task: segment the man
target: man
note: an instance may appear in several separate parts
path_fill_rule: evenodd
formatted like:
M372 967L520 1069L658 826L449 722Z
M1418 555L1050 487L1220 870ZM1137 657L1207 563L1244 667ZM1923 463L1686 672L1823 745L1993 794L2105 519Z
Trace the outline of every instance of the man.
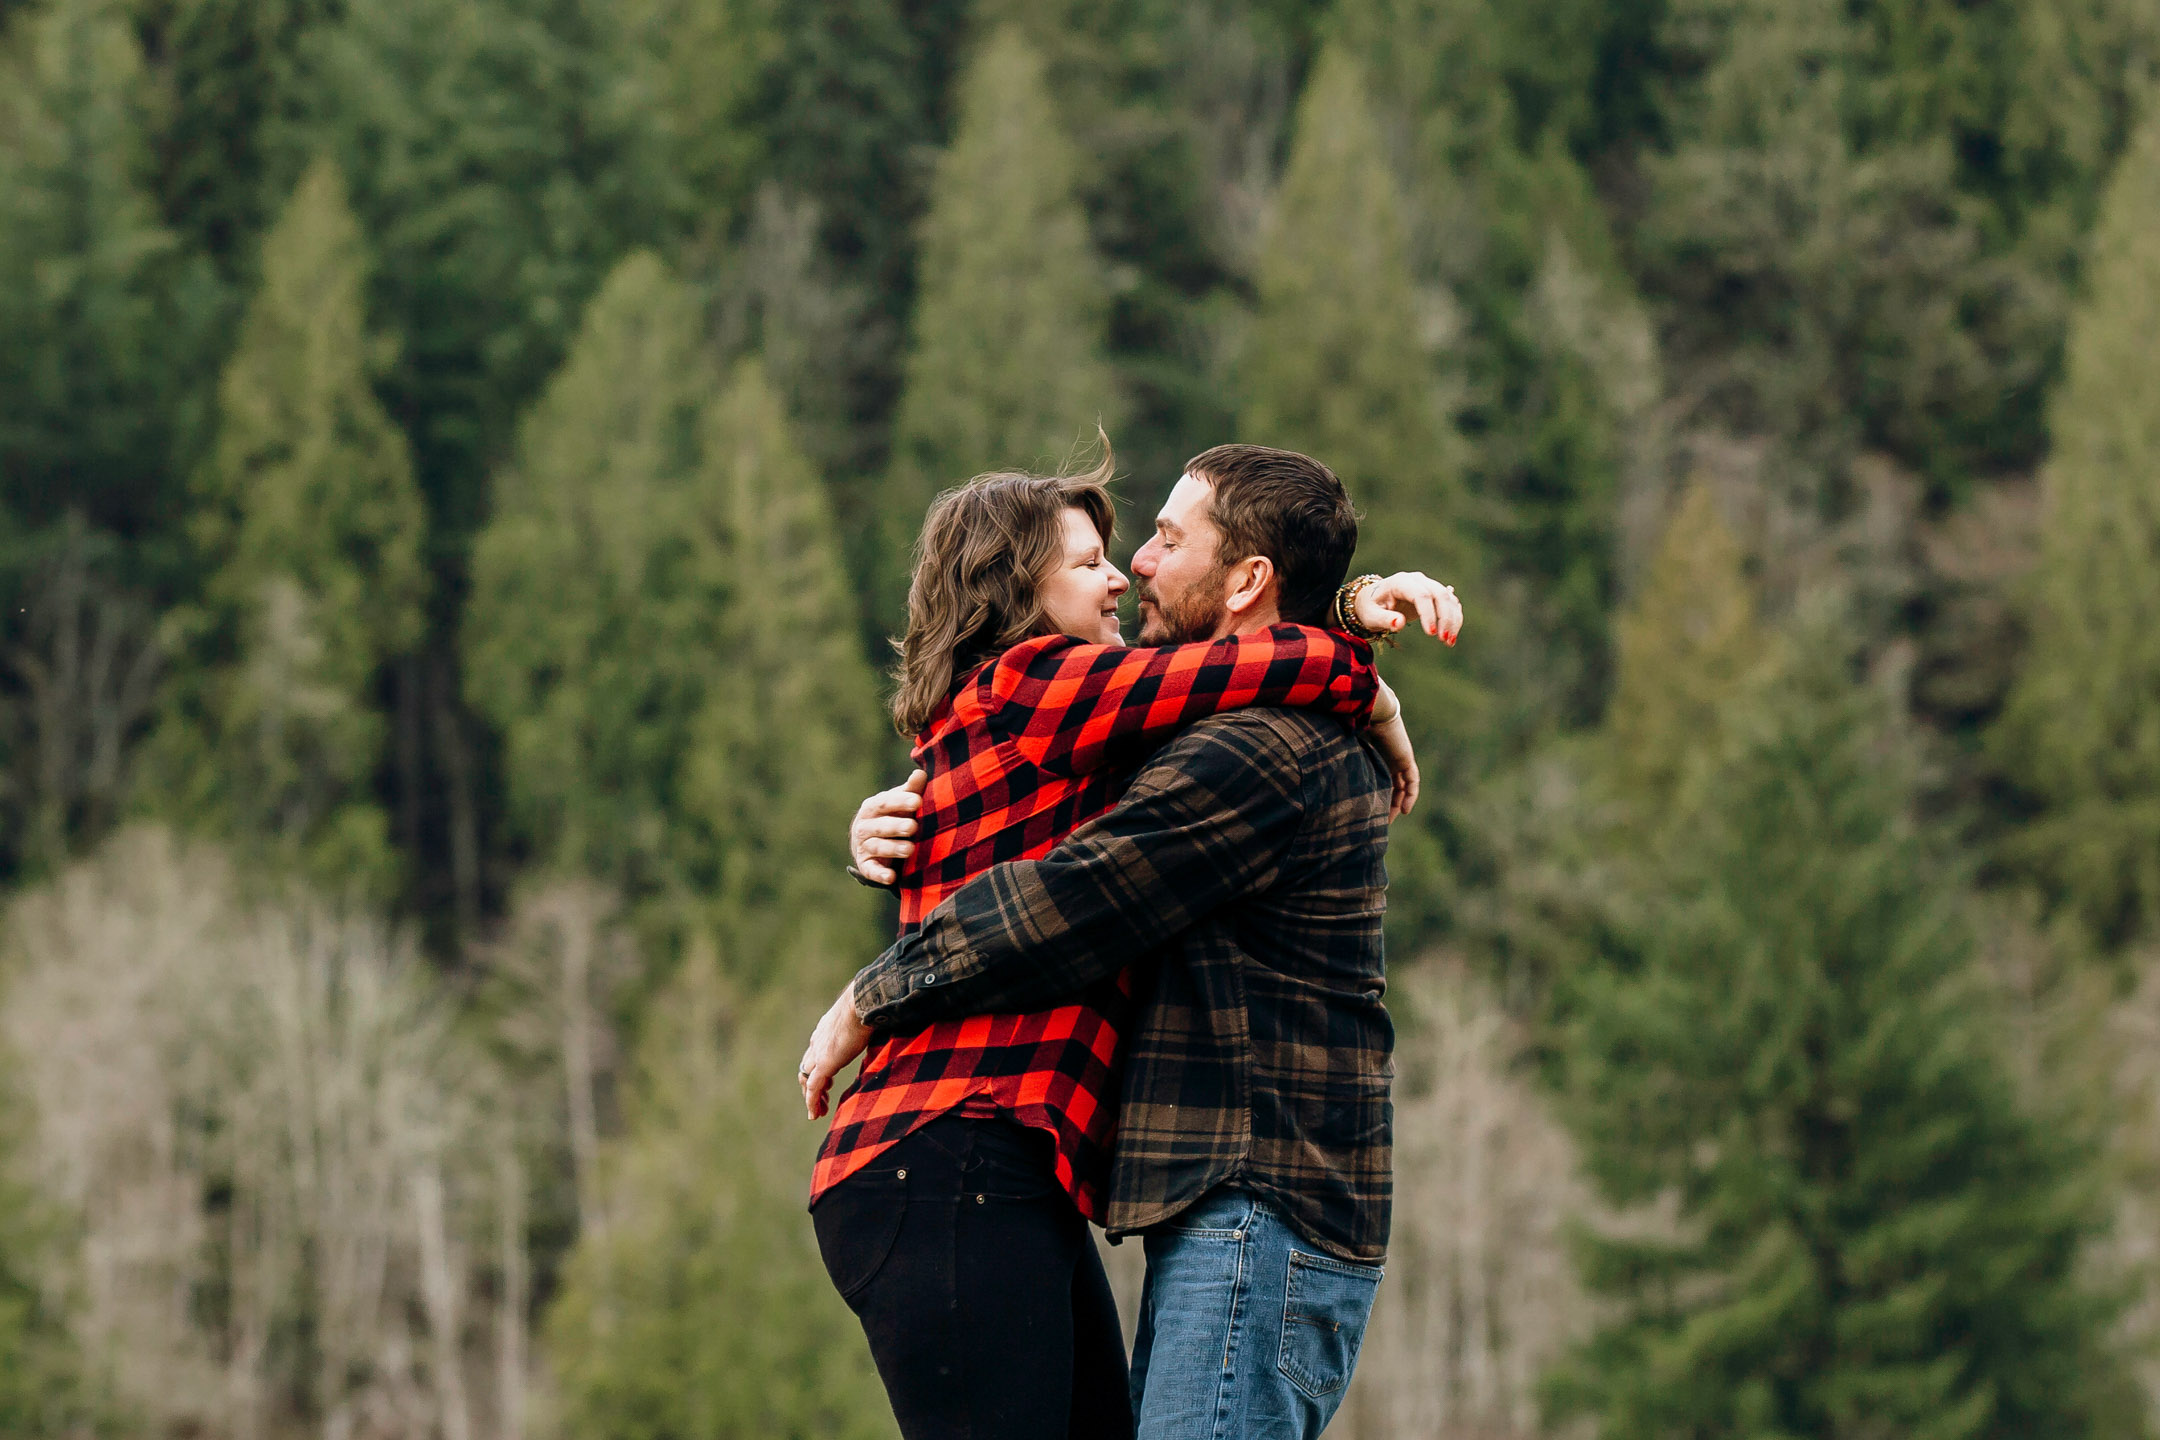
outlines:
M813 1039L804 1086L815 1095L863 1048L871 1028L910 1029L938 1019L1049 1005L1144 959L1140 1012L1130 1029L1107 1221L1110 1235L1144 1234L1149 1268L1131 1374L1142 1440L1195 1436L1317 1436L1342 1400L1380 1277L1389 1221L1391 1027L1381 999L1388 777L1341 722L1317 713L1251 708L1195 723L1138 773L1120 804L1037 860L999 865L970 883L860 974ZM1282 620L1319 622L1356 546L1356 519L1337 477L1309 457L1251 446L1220 446L1191 462L1134 561L1144 644L1167 644L1263 629ZM866 870L895 855L902 800L876 796L863 815L885 838L858 837L855 860ZM1443 634L1460 627L1460 608L1438 619Z

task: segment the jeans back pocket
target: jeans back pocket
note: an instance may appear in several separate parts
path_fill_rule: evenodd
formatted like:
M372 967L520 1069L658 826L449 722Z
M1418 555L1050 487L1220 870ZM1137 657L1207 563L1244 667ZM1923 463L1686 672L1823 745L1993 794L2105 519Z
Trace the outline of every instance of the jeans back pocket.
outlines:
M1309 1397L1319 1399L1344 1388L1353 1372L1382 1272L1382 1268L1290 1251L1278 1370Z
M905 1219L908 1202L906 1168L870 1167L837 1183L821 1197L812 1212L813 1226L827 1272L842 1299L851 1304L885 1265Z

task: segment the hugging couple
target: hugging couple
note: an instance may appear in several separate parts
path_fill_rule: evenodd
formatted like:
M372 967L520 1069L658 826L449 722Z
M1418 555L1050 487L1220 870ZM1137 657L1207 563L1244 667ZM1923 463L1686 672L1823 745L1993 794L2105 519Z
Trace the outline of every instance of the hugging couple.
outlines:
M937 498L919 539L893 714L921 766L906 785L865 800L849 837L859 875L898 889L901 937L854 979L817 1026L798 1073L810 1117L822 1117L835 1074L867 1049L860 1075L839 1101L812 1180L811 1214L828 1273L859 1320L907 1440L1317 1437L1343 1399L1379 1281L1390 1219L1392 1028L1382 1002L1386 826L1415 802L1419 777L1397 703L1374 669L1370 640L1414 625L1452 644L1463 616L1451 590L1416 572L1346 581L1358 520L1337 476L1311 457L1257 446L1221 445L1190 460L1134 560L1140 645L1124 646L1116 608L1129 583L1107 556L1114 521L1107 442L1101 466L1085 476L985 475ZM1143 1237L1148 1270L1129 1373L1114 1302L1087 1227Z

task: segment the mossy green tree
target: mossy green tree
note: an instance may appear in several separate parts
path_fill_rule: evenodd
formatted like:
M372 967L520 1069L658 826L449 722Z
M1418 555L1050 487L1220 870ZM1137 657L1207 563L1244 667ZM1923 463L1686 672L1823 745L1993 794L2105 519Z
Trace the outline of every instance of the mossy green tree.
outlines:
M2070 1124L2028 1110L2004 1056L2001 1017L1981 975L1957 872L1908 819L1914 786L1910 753L1873 688L1856 685L1834 627L1810 622L1796 638L1792 666L1734 700L1717 761L1694 774L1619 861L1625 878L1603 946L1564 981L1558 1042L1563 1105L1608 1205L1646 1208L1642 1223L1587 1230L1579 1249L1586 1281L1612 1307L1553 1380L1559 1409L1590 1414L1610 1440L1692 1435L2009 1437L2142 1435L2142 1404L2110 1342L2121 1307L2080 1262L2106 1215L2094 1150Z
M885 570L875 590L872 623L894 628L904 620L907 557L929 501L938 491L992 467L1056 465L1100 423L1115 427L1118 392L1103 352L1109 278L1090 246L1086 219L1075 196L1076 156L1056 121L1040 57L1013 28L988 35L959 81L953 142L938 161L921 242L918 298L895 431L892 465L879 504Z
M163 211L197 251L213 260L223 274L236 280L250 277L264 228L272 221L293 177L274 150L276 128L304 105L303 53L314 28L332 20L339 9L331 0L173 0L169 3L132 6L132 19L151 55L160 99L156 189Z
M179 298L185 266L177 239L161 220L151 189L150 81L127 13L115 0L59 0L13 17L0 50L0 335L0 501L33 525L49 521L68 508L82 511L95 523L138 527L171 519L175 398L187 379L189 325Z
M2041 555L2032 582L2031 650L1995 735L2000 762L2041 802L2041 814L2015 841L2016 848L2099 937L2112 943L2149 930L2160 917L2160 482L2160 378L2151 362L2150 339L2160 322L2160 120L2148 120L2118 165L2088 254L2087 294L2070 331L2066 376L2052 414L2053 453L2043 473Z
M389 351L365 326L366 247L334 164L312 165L264 240L260 288L242 321L237 348L219 380L216 447L199 481L192 533L208 575L201 600L175 621L188 662L176 667L145 800L249 847L260 847L336 892L355 885L372 899L388 895L398 872L372 782L384 750L385 724L375 702L383 666L419 642L428 581L423 559L427 521L404 440L371 389Z
M1442 380L1420 336L1400 196L1366 97L1362 68L1343 47L1324 52L1299 104L1289 160L1257 262L1258 305L1236 361L1240 438L1308 453L1337 472L1363 516L1357 567L1372 570L1420 569L1463 587L1471 608L1464 654L1491 642L1491 615L1472 579L1477 550L1466 528L1457 439L1444 409ZM1483 702L1456 653L1413 643L1388 658L1384 670L1401 695L1432 794L1471 762ZM1406 941L1438 922L1446 868L1435 831L1415 823L1397 827L1391 839L1391 933Z
M1664 35L1680 74L1669 95L1670 149L1645 165L1650 197L1635 237L1649 288L1668 304L1667 351L1702 420L1773 441L1793 503L1835 515L1843 499L1844 468L1862 445L1886 450L1943 488L1958 489L1978 465L2031 454L2013 437L2048 368L2048 275L2014 276L1990 260L1973 210L1958 190L1953 137L1937 126L1877 123L1867 30L1845 7L1820 1L1684 0L1667 14Z

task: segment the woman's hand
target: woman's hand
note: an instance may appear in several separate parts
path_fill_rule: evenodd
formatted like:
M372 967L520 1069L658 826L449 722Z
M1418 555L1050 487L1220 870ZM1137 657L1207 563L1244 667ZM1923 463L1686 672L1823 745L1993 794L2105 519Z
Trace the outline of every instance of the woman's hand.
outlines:
M1373 720L1364 733L1391 772L1392 788L1389 817L1391 821L1409 812L1418 798L1420 779L1415 754L1402 716L1400 701L1383 681L1375 705L1375 714L1386 718Z
M815 1027L797 1072L809 1119L815 1120L827 1114L829 1091L836 1075L866 1049L873 1032L859 1019L849 984Z
M891 886L898 879L895 864L911 855L914 847L912 839L919 827L914 816L920 805L927 778L926 770L917 768L902 786L878 792L862 802L850 827L849 848L855 867L872 883Z
M1463 611L1453 589L1420 572L1397 572L1363 587L1355 598L1356 617L1367 629L1393 633L1414 621L1429 634L1451 646L1456 642L1463 622Z

